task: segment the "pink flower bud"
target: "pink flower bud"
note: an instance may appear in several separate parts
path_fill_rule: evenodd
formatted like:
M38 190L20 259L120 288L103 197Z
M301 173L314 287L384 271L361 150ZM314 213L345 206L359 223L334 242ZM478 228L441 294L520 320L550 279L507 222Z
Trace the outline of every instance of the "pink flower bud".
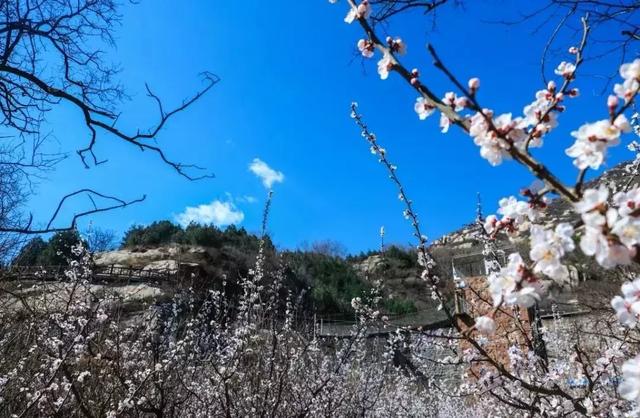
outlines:
M414 77L419 77L419 72L417 68L413 68L415 69L412 69L411 73L413 76Z
M475 77L473 78L471 78L468 82L468 86L470 90L475 91L480 87L480 82L479 78Z
M614 95L609 95L607 100L607 104L610 109L613 109L617 107L619 103L618 97Z
M419 82L417 77L412 77L410 80L410 84L414 86L418 84Z
M556 85L555 81L552 80L548 82L547 86L547 90L549 90L551 92L555 91L556 87Z
M570 47L568 51L570 54L574 54L574 55L578 53L578 49L574 46L573 46L571 47Z
M393 40L391 36L387 36L386 39L387 44L391 45L393 44Z
M362 17L366 17L367 14L368 2L369 1L365 0L357 7L357 12L358 16Z

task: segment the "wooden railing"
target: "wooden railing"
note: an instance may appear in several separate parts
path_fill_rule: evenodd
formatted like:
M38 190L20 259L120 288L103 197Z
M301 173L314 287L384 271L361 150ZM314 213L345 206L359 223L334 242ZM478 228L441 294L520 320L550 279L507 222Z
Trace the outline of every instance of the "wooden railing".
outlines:
M178 276L178 272L170 270L156 270L111 265L107 266L94 266L92 273L93 279L100 281L121 281L134 282L157 281L168 281L173 280ZM0 279L5 280L46 280L50 281L63 279L68 266L11 266L11 267L0 270Z
M99 266L95 267L93 273L95 278L102 279L127 279L131 281L169 280L175 278L178 273L174 270L167 270L146 269L109 265L111 266Z

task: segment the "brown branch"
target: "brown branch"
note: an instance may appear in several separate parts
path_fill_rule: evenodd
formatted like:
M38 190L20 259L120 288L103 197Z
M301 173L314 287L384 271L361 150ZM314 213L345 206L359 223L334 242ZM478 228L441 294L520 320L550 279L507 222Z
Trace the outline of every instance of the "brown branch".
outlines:
M0 226L0 232L8 233L31 234L40 234L69 231L75 229L77 225L77 221L81 218L91 215L129 206L146 200L146 195L136 199L126 201L116 197L103 194L91 189L82 189L65 195L60 201L45 228L32 228L33 216L31 215L26 225L17 227L10 227ZM54 227L53 224L67 200L84 193L91 197L93 195L116 203L109 206L102 207L98 207L74 214L68 227Z
M170 118L189 107L209 91L220 79L216 75L208 73L202 73L206 86L193 96L187 99L179 106L168 112L164 112L159 98L147 87L147 94L159 104L160 114L160 120L155 126L144 133L138 132L132 135L124 132L115 127L95 118L101 116L110 119L116 119L113 114L91 106L81 99L63 89L52 86L35 75L23 70L5 64L0 66L0 71L15 75L35 85L44 93L71 103L83 113L85 124L91 132L91 138L88 146L77 151L85 167L89 167L86 161L86 154L90 153L95 165L100 164L93 151L97 138L96 127L104 130L138 147L142 150L149 150L158 154L163 162L171 166L181 175L190 180L195 180L215 177L211 174L196 176L189 175L185 170L190 168L201 170L202 168L195 165L178 163L168 159L160 147L143 142L142 141L155 138Z

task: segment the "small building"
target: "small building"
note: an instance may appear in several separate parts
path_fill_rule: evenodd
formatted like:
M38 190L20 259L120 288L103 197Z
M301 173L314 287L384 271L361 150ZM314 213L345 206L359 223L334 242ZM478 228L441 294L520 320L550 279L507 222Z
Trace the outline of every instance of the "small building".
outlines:
M485 259L482 253L477 253L454 258L452 265L453 273L457 286L455 293L455 317L458 327L464 332L468 330L476 341L480 336L477 331L471 329L475 323L475 319L480 316L491 316L496 324L496 332L486 343L484 347L490 356L495 359L506 368L510 368L509 349L513 346L519 347L525 353L533 350L539 357L546 359L546 348L541 332L541 319L538 307L525 308L506 306L495 308L492 297L488 290L487 273ZM479 376L480 368L487 367L485 362L470 365L472 375ZM461 350L471 349L473 345L469 341L461 339ZM501 265L506 262L505 250L498 252L498 259Z

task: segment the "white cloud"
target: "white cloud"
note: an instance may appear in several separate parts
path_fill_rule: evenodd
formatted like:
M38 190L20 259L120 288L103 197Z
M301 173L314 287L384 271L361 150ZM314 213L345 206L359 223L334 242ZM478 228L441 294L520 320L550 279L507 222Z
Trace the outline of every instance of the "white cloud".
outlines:
M203 224L213 224L217 226L225 226L242 222L244 219L244 213L240 210L230 201L225 202L218 200L214 200L209 204L205 204L194 207L186 207L183 212L175 216L176 221L183 226L186 226L192 222Z
M256 197L250 195L247 195L237 198L237 201L241 203L245 203L243 202L250 203L256 203L257 201Z
M225 194L227 198L227 201L241 204L246 203L252 204L257 202L257 198L253 196L249 195L245 195L236 197L234 197L231 193L227 192Z
M266 188L270 189L274 183L280 183L284 181L284 174L271 168L263 161L258 158L255 158L249 166L249 170L259 177Z

